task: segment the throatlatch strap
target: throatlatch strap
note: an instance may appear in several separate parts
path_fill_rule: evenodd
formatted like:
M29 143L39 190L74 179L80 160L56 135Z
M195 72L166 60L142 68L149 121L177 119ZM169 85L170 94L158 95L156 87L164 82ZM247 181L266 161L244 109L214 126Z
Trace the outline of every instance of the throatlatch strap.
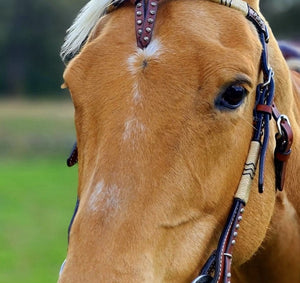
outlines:
M70 167L74 166L78 161L78 153L77 142L75 142L73 146L72 150L67 160L67 166Z
M68 241L69 243L71 229L75 218L79 207L79 204L80 202L78 197L77 199L73 215L70 222L68 229Z

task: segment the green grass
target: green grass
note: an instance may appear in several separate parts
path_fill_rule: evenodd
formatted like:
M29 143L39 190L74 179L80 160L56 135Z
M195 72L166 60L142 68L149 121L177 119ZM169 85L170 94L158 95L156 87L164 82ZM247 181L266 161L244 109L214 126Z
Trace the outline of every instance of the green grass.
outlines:
M67 168L65 164L65 158L72 144L68 142L75 139L72 114L72 107L70 103L31 103L2 102L0 108L0 200L0 282L7 283L13 282L32 283L39 283L56 282L60 266L66 255L67 245L67 228L72 215L76 199L77 181L77 168ZM16 106L20 107L21 111L16 111ZM27 142L34 139L33 145Z

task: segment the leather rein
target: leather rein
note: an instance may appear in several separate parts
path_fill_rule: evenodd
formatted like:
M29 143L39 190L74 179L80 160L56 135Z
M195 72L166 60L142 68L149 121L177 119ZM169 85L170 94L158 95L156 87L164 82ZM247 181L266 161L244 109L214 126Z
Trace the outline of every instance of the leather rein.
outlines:
M245 2L241 0L209 0L240 11L253 23L257 30L262 47L261 62L261 70L263 74L263 82L258 85L256 91L256 100L253 112L253 122L254 128L253 135L248 155L236 194L233 201L232 207L219 240L217 248L211 255L203 267L198 277L191 282L194 283L220 283L218 282L230 283L231 279L231 269L233 254L233 248L236 243L238 232L245 208L248 201L251 188L258 163L259 163L259 173L258 184L259 192L263 193L265 159L269 137L269 123L273 116L277 124L278 132L275 137L276 141L276 145L274 153L274 161L276 181L276 189L282 191L283 189L286 167L291 151L291 147L293 140L293 135L289 120L287 116L280 113L274 103L274 73L272 69L269 65L268 54L268 48L269 36L267 26L258 13ZM148 0L147 4L145 0L137 0L134 2L135 8L135 22L137 46L143 49L150 43L154 27L158 6L159 0ZM78 160L78 151L76 142L70 156L67 161L67 166L72 166L76 164ZM79 205L79 200L77 200L75 211L69 227L69 233ZM112 4L114 8L118 7L123 1L118 2L114 1Z

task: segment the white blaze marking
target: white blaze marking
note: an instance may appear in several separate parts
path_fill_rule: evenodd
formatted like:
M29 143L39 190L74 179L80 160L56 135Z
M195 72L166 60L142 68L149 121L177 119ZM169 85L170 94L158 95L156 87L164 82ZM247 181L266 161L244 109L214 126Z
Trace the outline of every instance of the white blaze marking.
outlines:
M113 209L114 210L118 208L119 204L119 198L120 190L118 186L114 184L110 185L106 185L102 179L96 186L93 192L90 197L89 202L89 208L94 212L101 210L104 211Z
M137 50L134 54L129 57L127 61L128 65L128 69L131 74L135 75L139 72L148 67L148 64L151 63L151 60L157 60L161 53L162 49L160 41L157 39L153 39L147 47L143 49L137 48ZM124 128L123 141L130 140L134 143L134 138L141 136L145 132L145 128L144 124L139 121L134 114L125 122ZM133 100L134 106L138 106L139 103L141 103L142 96L140 92L138 83L136 82L133 86Z
M159 40L157 39L153 39L145 49L139 49L139 53L144 55L146 58L157 57L160 55L161 48L161 44Z
M144 133L145 129L145 126L135 118L133 118L131 119L126 121L125 124L125 129L123 135L123 140L125 141L132 138L137 137Z
M104 187L104 181L102 180L96 185L95 189L92 194L89 200L89 206L92 211L97 211L98 209L98 203L102 192Z
M133 100L135 104L138 104L141 100L141 96L138 88L138 84L136 82L133 87Z
M127 62L129 71L133 74L137 74L136 73L144 68L143 63L144 59L148 61L158 59L162 49L160 41L157 39L153 39L148 46L144 49L142 49L138 48L135 54L134 54L129 57Z

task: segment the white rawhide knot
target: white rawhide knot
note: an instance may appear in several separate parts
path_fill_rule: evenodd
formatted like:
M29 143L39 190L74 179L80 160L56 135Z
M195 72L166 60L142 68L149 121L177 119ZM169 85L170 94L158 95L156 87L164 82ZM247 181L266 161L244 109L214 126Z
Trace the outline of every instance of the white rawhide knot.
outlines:
M245 1L241 0L210 0L210 1L218 3L225 6L233 8L240 11L246 16L248 15L248 5Z
M240 199L244 201L246 205L247 201L248 203L249 196L253 181L260 152L260 148L261 148L260 142L256 141L252 141L250 147L246 163L245 164L244 170L241 178L237 192L235 196L235 197Z

